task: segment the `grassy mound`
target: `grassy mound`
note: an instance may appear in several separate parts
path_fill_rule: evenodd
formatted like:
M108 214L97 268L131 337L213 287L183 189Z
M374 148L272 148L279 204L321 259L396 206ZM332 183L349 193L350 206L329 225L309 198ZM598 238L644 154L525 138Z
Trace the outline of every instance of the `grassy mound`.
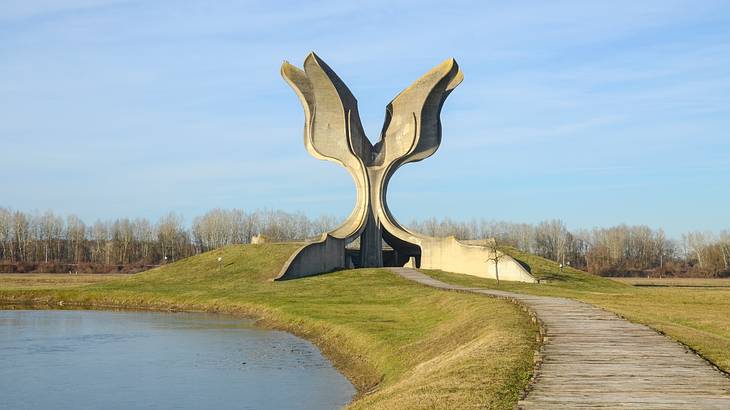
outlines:
M610 292L626 290L627 286L623 284L612 280L588 273L584 271L567 266L561 268L559 263L530 253L521 251L515 248L507 247L503 247L503 251L517 260L524 265L528 265L531 273L541 281L540 288L552 296L561 289L571 292L586 290L594 291L598 289L603 291Z
M598 276L570 267L560 268L559 263L545 258L509 247L502 247L501 250L514 258L529 270L531 274L541 281L538 285L518 282L500 281L499 289L531 294L551 296L573 297L584 292L620 293L632 290L631 286L609 279ZM425 270L423 271L446 282L468 286L497 287L496 280L480 278L474 276L449 273L436 270Z
M263 244L232 246L183 260L127 278L77 287L4 289L0 278L0 300L74 304L89 306L217 311L251 315L262 319L262 324L285 329L313 341L356 386L361 394L352 404L352 408L513 408L531 373L536 330L525 313L511 303L481 296L439 291L407 281L383 269L349 270L285 282L271 282L298 244Z
M572 268L561 268L556 262L510 248L502 249L522 263L527 264L534 275L544 282L539 284L529 284L502 281L498 286L494 280L437 271L424 271L445 282L469 286L493 288L537 295L565 297L583 301L614 312L634 322L645 324L692 348L724 370L730 372L730 287L636 287L624 282L600 277Z

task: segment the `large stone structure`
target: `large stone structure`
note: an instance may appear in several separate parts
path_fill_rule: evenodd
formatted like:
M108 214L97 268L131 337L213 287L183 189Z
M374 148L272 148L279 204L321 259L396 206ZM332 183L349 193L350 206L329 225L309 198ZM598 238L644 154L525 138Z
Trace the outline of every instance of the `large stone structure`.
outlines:
M316 158L334 162L344 167L353 178L356 188L356 203L353 211L341 226L325 234L318 240L305 244L287 262L277 279L287 279L311 275L349 267L409 266L462 273L485 277L495 277L494 259L499 259L499 277L504 280L535 282L535 278L516 261L505 255L495 258L489 248L461 243L453 237L435 238L410 231L399 224L389 211L386 200L388 182L396 170L406 163L420 161L432 155L440 145L441 139L440 111L448 95L464 78L455 60L449 59L435 67L398 95L386 108L386 118L379 142L373 145L365 135L359 117L356 99L335 72L312 52L306 59L303 71L284 61L281 70L282 75L298 95L305 113L304 144L309 153ZM359 238L359 250L346 247Z

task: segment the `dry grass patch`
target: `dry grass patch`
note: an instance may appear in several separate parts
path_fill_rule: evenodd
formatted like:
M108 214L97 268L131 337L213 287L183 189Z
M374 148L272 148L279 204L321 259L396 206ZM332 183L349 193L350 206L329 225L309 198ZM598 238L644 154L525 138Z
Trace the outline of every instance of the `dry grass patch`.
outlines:
M390 383L385 384L374 394L364 397L351 407L359 409L372 409L415 408L432 409L475 408L506 409L513 408L517 398L514 393L523 388L530 376L531 357L524 353L535 351L534 333L524 331L524 318L513 316L514 306L497 306L485 311L483 306L470 306L470 313L434 330L435 336L408 348L420 352L412 367ZM484 298L476 295L477 299ZM515 373L515 369L522 369Z

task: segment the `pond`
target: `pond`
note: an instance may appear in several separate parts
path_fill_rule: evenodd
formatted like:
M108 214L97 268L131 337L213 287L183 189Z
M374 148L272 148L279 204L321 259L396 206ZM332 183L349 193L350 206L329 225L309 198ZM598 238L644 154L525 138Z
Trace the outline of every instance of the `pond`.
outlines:
M0 310L0 407L19 409L130 409L134 408L219 409L330 409L342 407L350 401L356 390L311 343L285 332L258 328L250 321L219 315L206 314L59 310Z

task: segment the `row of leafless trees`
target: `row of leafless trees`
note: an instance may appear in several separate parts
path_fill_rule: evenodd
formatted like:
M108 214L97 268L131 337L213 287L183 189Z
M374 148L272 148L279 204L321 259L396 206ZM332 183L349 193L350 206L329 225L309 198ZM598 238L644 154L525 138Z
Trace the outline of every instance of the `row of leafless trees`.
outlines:
M252 237L256 235L261 235L272 241L291 241L302 240L316 236L333 228L339 220L333 216L321 216L312 220L302 213L289 213L282 211L259 211L248 213L239 209L226 210L220 209L215 209L203 215L194 219L192 225L192 236L195 247L198 251L205 251L230 244L243 243L249 243Z
M190 230L184 225L182 217L173 213L164 216L153 222L145 218L123 218L87 224L75 215L63 217L52 212L38 213L29 213L0 208L0 261L5 262L5 270L18 264L42 264L41 268L56 270L75 270L78 265L95 264L112 270L114 266L135 265L140 268L146 265L163 263L229 244L238 243L248 243L253 235L263 235L272 240L301 240L327 230L337 222L333 217L308 218L302 214L293 214L280 211L260 211L248 213L238 209L228 210L216 209L194 219Z
M50 212L39 214L16 211L0 208L0 261L10 262L10 265L40 263L53 270L67 269L74 270L73 266L84 264L93 264L107 266L137 264L154 264L166 258L172 259L188 256L195 252L189 233L183 226L182 218L174 214L170 214L161 218L154 224L145 218L132 219L124 218L111 221L97 221L89 226L74 214L65 218Z
M544 221L538 224L526 224L480 220L462 221L428 219L424 221L414 221L410 225L413 230L434 236L453 235L460 239L475 239L496 238L498 242L566 264L570 264L603 275L667 275L688 276L730 276L730 230L724 230L717 234L710 232L690 232L675 240L666 237L663 230L640 226L621 225L608 228L570 231L561 220Z
M62 217L51 212L28 213L0 207L0 270L33 270L66 271L94 265L96 271L110 271L132 266L130 270L142 269L146 265L159 264L234 243L249 243L253 235L263 235L272 241L301 240L318 235L334 227L339 220L331 215L312 219L302 214L268 210L251 212L235 209L228 210L216 209L194 219L189 229L178 214L170 213L153 222L144 218L97 221L89 225L76 216ZM538 224L513 223L482 220L463 221L427 219L410 223L411 229L433 236L453 235L460 239L496 238L499 243L604 275L647 274L715 276L730 275L730 232L726 230L720 233L690 232L675 240L666 238L662 230L655 230L645 226L620 226L569 231L561 220L544 221Z

